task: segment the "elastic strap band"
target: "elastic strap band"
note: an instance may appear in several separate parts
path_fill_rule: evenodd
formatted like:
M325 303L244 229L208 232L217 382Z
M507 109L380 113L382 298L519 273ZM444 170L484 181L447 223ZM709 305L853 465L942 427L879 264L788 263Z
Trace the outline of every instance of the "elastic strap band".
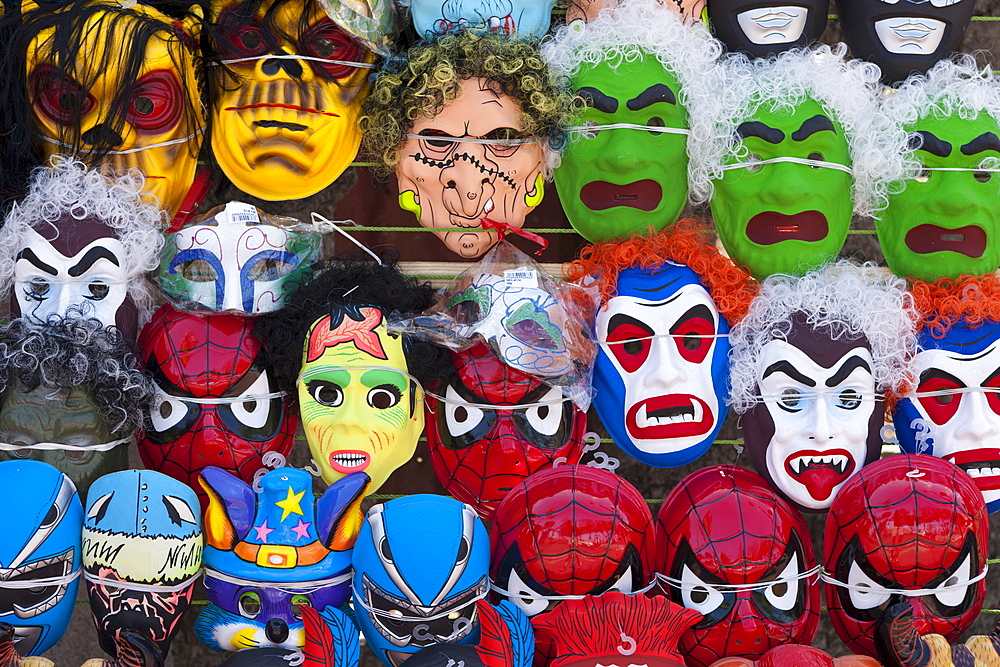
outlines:
M680 580L660 573L656 574L657 580L673 588L688 591L710 589L730 591L745 591L762 590L781 583L789 583L811 578L822 575L823 568L820 564L793 577L780 578L768 581L762 581L750 584L701 584L687 583Z
M84 570L83 576L86 581L92 583L125 590L144 592L175 593L183 591L193 585L202 574L201 570L177 584L169 585L163 585L145 584L114 579L108 579Z
M931 391L911 391L904 395L908 398L914 398L946 396L974 393L1000 393L1000 387L993 387L972 386L968 387L960 387Z
M243 403L248 402L269 400L277 398L284 398L287 394L283 391L278 391L265 394L257 394L245 396L227 397L205 397L201 398L171 395L164 392L157 392L156 396L160 398L179 401L185 403L210 405Z
M539 143L538 139L533 137L503 140L505 139L488 139L473 137L461 137L413 134L407 132L404 136L408 138L438 141L450 143L465 143L483 145L510 146L519 146L529 144L535 144Z
M491 590L510 599L515 598L527 598L553 601L574 600L581 600L593 597L599 597L605 594L614 591L621 592L614 588L599 594L569 595L545 595L537 594L532 591L530 595L511 592L497 585L491 579L490 586ZM625 594L628 595L634 595L643 594L653 589L658 583L656 577L641 589L637 589Z
M844 390L824 390L822 391L815 391L801 392L797 394L760 394L752 398L757 402L776 401L783 398L810 399L832 396L841 396ZM861 392L853 390L855 393L850 396L853 398L873 398L876 400L884 400L884 394L880 392Z
M292 54L268 54L268 55L245 57L221 60L210 63L212 66L236 64L246 62L277 59L280 60L301 60L306 61L340 65L358 68L369 69L374 69L375 65L371 63L324 58L304 55Z
M743 169L761 165L783 163L789 163L800 164L808 166L834 169L842 171L849 174L853 174L853 169L846 165L818 160L788 156L784 156L760 160L756 160L740 162L724 165L720 168L724 171L736 169Z
M982 168L960 167L921 167L916 171L941 171L964 172L981 172L1000 173L1000 168Z
M0 590L13 589L19 590L28 589L41 588L51 586L64 586L69 584L81 576L82 569L80 568L61 576L45 578L25 580L9 581L0 580Z
M77 153L91 154L98 153L110 155L121 155L137 153L142 151L186 143L203 132L205 128L203 127L186 136L176 139L124 150L116 150L102 151L95 149L89 149L77 147L43 135L42 139L47 142L61 147L69 149Z
M204 571L206 578L206 587L210 586L209 578L241 586L248 586L278 590L289 593L294 593L302 591L310 591L347 582L353 577L352 570L327 579L296 582L270 582L247 579L221 572L205 566Z
M426 393L420 381L412 375L400 369L388 366L370 365L345 366L341 365L325 365L321 366L314 366L302 372L297 378L296 383L297 385L305 380L322 373L339 370L377 370L390 371L405 377L412 381L422 393Z
M906 597L918 597L962 589L985 578L988 571L989 563L985 562L982 570L974 577L965 581L946 586L942 586L934 589L906 589L886 588L878 586L858 585L852 585L837 579L824 570L820 572L820 579L826 583L850 590L868 593L878 593L890 595L900 595Z
M435 620L449 616L457 610L453 608L430 616L411 616L400 613L396 613L372 607L368 604L363 595L354 594L354 602L362 606L365 610L374 615L401 621L419 622ZM489 591L489 587L486 587L482 592L470 599L468 605L485 598Z
M315 211L311 213L311 219L314 226L322 233L326 233L330 231L335 231L344 236L355 245L374 258L379 265L383 264L381 258L370 249L345 231L341 226L343 224L355 224L353 220L335 222L328 219L319 213Z
M729 338L731 334L675 334L666 333L640 337L631 337L627 339L619 341L598 340L599 345L621 345L632 342L665 338L686 339L684 338L714 339Z
M529 403L513 405L500 405L475 403L462 400L456 400L431 392L426 392L427 395L436 399L440 402L448 404L494 411L515 411L535 407L554 405L560 405L572 400L568 397L546 401L540 401Z
M614 123L601 125L597 124L591 125L572 126L567 128L568 132L583 134L589 132L593 132L618 129L626 129L641 130L656 133L665 133L683 135L690 135L690 129L672 127L644 125L632 123Z
M45 442L30 444L15 444L0 442L0 451L40 450L41 451L99 451L97 452L109 451L114 448L132 441L131 437L115 440L110 442L87 445L72 445L64 443L57 443Z

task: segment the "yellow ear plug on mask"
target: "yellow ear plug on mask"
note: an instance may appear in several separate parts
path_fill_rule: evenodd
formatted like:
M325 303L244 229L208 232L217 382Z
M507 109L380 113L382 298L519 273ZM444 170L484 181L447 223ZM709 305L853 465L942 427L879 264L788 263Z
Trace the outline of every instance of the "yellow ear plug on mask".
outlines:
M404 210L412 213L416 216L418 221L421 216L421 207L417 200L417 196L415 192L407 190L399 194L399 206Z

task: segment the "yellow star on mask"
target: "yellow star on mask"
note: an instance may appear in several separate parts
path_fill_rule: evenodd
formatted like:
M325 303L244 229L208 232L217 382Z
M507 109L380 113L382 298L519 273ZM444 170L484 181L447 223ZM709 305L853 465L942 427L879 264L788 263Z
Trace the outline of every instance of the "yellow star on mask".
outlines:
M292 513L303 515L301 508L300 503L305 493L305 490L297 494L294 493L292 488L288 486L286 499L275 503L283 512L280 521L283 521Z

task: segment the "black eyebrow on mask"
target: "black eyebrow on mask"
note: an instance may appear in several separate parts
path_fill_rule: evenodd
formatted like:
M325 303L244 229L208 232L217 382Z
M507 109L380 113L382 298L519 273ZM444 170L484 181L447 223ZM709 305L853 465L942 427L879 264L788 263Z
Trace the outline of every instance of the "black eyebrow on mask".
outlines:
M837 132L831 121L826 115L818 114L808 119L801 124L800 128L794 131L791 136L793 140L799 142L818 132L825 131Z
M617 111L619 104L617 99L608 95L593 87L584 87L577 90L578 94L586 100L589 106L605 113L611 114Z
M845 380L856 368L864 368L871 374L871 368L866 360L857 355L853 355L845 361L834 375L827 379L825 383L828 387L835 387Z
M68 274L72 277L78 277L87 271L100 259L105 259L120 267L119 259L108 249L100 246L96 246L87 251L78 263L69 269Z
M658 83L651 86L634 98L627 101L626 105L629 110L638 111L657 103L664 103L676 105L676 96L672 89L667 85L662 83Z
M735 133L737 139L744 139L750 137L758 137L771 144L777 144L784 140L785 136L784 132L779 129L771 127L759 121L747 121L740 124L736 130Z
M965 382L961 380L957 377L938 368L929 368L921 373L918 379L918 385L922 384L929 379L944 379L954 382L957 386L964 387L966 386Z
M921 144L916 148L940 157L949 157L952 150L952 144L941 139L929 131L919 130L913 133L921 138Z
M807 386L814 387L816 384L815 380L807 377L795 368L789 361L781 360L770 365L764 372L761 379L763 380L773 373L781 372L787 375L791 378Z
M965 155L972 155L991 150L1000 153L1000 138L994 132L987 132L980 135L961 147L961 152Z
M32 250L31 248L24 248L15 256L15 262L20 259L24 259L39 269L54 276L58 274L57 270L39 259Z

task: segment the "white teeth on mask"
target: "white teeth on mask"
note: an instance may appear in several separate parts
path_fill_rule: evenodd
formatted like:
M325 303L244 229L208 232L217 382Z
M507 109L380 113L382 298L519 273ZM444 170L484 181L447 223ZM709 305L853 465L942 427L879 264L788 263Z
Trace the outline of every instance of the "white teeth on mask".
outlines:
M636 415L636 424L640 428L690 422L697 422L702 421L704 410L700 402L690 398L688 405L655 410L651 413L647 413L647 403L642 405Z
M984 468L971 468L966 470L966 473L973 478L995 476L1000 476L1000 468L982 467Z
M357 454L337 454L332 457L338 464L344 467L361 467L365 462L367 457Z
M491 197L484 205L483 209L484 215L488 215L495 207L495 205Z
M850 459L844 455L831 455L827 456L802 456L794 458L789 465L796 474L800 474L809 467L820 466L832 466L838 474L844 474L849 464Z
M491 30L495 30L499 29L502 23L501 18L494 16L489 18L488 22L488 26Z

